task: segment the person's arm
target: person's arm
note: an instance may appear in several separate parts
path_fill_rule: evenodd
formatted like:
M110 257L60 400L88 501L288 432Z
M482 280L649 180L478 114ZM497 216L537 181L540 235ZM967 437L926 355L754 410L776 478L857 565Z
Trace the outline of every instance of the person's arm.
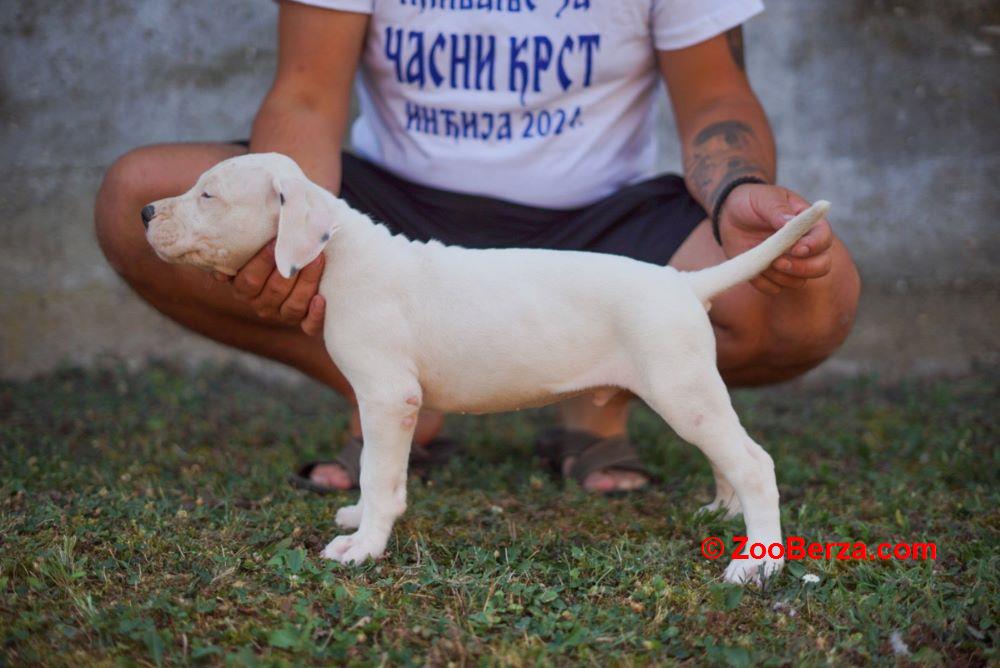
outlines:
M275 80L254 121L250 145L250 152L279 152L294 158L311 180L337 194L340 188L342 147L349 117L350 88L358 66L369 18L366 14L335 11L283 0L280 6L278 26L278 60ZM250 304L262 319L281 324L299 324L307 334L316 335L322 332L326 301L317 293L323 266L322 255L291 279L285 279L276 271L272 242L246 264L233 280L234 293L243 301Z
M342 12L286 1L280 5L278 27L279 45L275 80L254 121L250 146L251 152L281 152L295 159L310 179L337 194L340 186L340 155L348 123L351 87L358 65L369 19L367 14Z
M715 211L720 198L735 180L747 177L759 179L768 185L748 184L735 187L725 198L719 219L719 229L724 251L730 257L756 245L809 205L805 200L787 189L774 185L776 170L775 144L767 118L748 81L743 65L742 28L736 29L688 48L657 52L660 69L670 94L684 157L685 180L689 190L710 216ZM830 269L830 248L834 238L828 222L822 221L787 254L751 283L763 292L776 293L783 287L801 287L807 280L825 275Z

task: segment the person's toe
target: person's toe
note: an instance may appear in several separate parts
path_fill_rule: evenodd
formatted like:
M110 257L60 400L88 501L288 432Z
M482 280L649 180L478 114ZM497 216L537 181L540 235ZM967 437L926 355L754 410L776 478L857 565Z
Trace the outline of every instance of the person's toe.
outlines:
M618 478L618 489L626 491L632 491L640 489L646 486L649 482L648 476L635 471L616 471Z
M593 472L585 478L583 486L588 491L600 493L607 493L617 491L633 491L641 488L648 483L648 478L644 475L634 471L609 469Z
M311 481L324 487L341 490L347 490L351 488L351 482L345 470L338 464L328 463L330 464L319 464L314 467L310 473L309 477Z
M614 477L603 471L597 471L590 474L584 479L583 484L584 489L590 492L603 493L608 493L616 490Z

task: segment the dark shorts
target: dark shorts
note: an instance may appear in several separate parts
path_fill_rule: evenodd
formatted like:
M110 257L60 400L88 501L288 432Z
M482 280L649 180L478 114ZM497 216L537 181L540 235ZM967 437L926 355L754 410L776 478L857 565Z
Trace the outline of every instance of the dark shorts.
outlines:
M396 232L418 241L437 240L447 244L475 248L517 247L588 251L622 255L664 266L696 226L706 217L706 213L688 192L682 178L674 174L666 174L628 186L592 204L569 210L539 208L488 197L451 192L409 182L355 155L344 152L342 156L341 197L351 205ZM556 188L558 180L560 176L552 178Z

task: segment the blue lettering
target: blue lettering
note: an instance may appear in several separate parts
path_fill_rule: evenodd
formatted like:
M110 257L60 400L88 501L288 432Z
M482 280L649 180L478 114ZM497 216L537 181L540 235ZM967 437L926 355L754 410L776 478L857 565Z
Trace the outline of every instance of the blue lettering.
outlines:
M544 109L539 112L538 121L538 131L541 136L547 136L550 132L552 128L552 117L549 111Z
M572 4L573 10L590 10L590 0L573 0ZM563 11L567 9L570 4L570 0L562 0L562 5L556 13L554 17L559 18Z
M399 4L406 6L419 7L420 12L430 9L467 11L472 10L480 10L501 12L518 13L522 11L535 11L537 7L536 0L400 0ZM573 5L574 9L589 8L590 0L574 0ZM564 0L564 7L559 10L565 9L570 0Z
M464 138L478 138L478 124L475 112L467 112L463 111L461 114L462 136Z
M423 117L424 132L428 134L438 135L437 114L435 109L422 106L420 107Z
M408 41L412 43L414 49L406 65L406 79L407 83L418 83L419 87L423 88L425 82L424 59L424 33L419 31L410 31Z
M511 116L509 112L503 112L499 114L500 120L497 131L497 140L510 140L512 135L511 126Z
M459 136L459 127L454 119L456 112L450 109L440 109L444 122L445 130L444 134L447 136L451 136L458 140Z
M575 128L582 125L581 114L581 107L577 106L574 110L574 112L568 125L571 128Z
M452 138L457 142L464 139L511 141L514 137L515 119L521 133L517 139L533 139L562 134L564 130L582 126L582 109L578 106L572 109L572 118L567 110L559 108L522 111L517 119L509 112L483 112L459 110L450 108L432 107L405 102L406 131Z
M404 81L401 61L402 57L402 36L403 30L386 27L386 38L385 53L387 58L394 62L397 80L400 82ZM395 48L393 45L393 40L394 32L396 37Z
M589 87L591 84L591 80L593 60L593 51L600 48L600 34L591 34L589 35L580 35L579 40L581 49L586 48L586 54L584 82L584 87Z
M462 69L462 87L467 90L470 88L469 83L471 52L471 37L468 33L461 36L452 33L451 38L451 52L450 84L452 89L459 88L457 72L460 65ZM460 38L464 46L464 51L460 56L458 47Z
M509 90L513 92L520 92L520 99L522 106L524 103L524 96L528 85L529 69L526 63L519 61L519 55L522 51L526 51L528 47L528 38L526 38L519 43L515 37L510 37L510 44Z
M484 119L488 121L487 128L482 137L484 141L489 139L492 133L494 125L494 116L492 112L484 112L483 115Z
M440 87L445 77L439 71L436 64L435 55L437 50L445 48L447 42L443 34L439 33L432 44L428 54L428 67L430 78L436 87Z
M482 76L485 70L488 78L487 90L495 91L494 79L495 49L496 39L494 35L485 36L476 34L475 38L476 48L476 62L475 85L475 90L483 90ZM483 42L487 42L489 46L488 51L483 52Z
M572 84L572 80L567 73L564 64L563 58L566 53L572 53L574 49L572 36L567 36L559 50L559 54L557 58L557 72L560 85L564 91L569 89Z
M408 101L405 106L407 119L406 128L407 131L414 130L412 131L421 132L420 118L420 114L418 106Z
M547 70L550 64L553 50L552 44L548 37L542 35L534 37L533 90L540 93L540 76L543 71Z
M562 133L563 124L565 123L566 115L564 110L560 108L555 110L554 114L557 118L554 134L558 135Z

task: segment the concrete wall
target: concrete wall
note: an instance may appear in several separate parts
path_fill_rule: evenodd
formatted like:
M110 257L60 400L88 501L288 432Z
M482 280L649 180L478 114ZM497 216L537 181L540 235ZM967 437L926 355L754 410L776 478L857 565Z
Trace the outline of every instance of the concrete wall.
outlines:
M857 329L841 353L821 368L820 374L880 373L885 376L964 371L975 365L997 364L1000 347L1000 288L997 178L1000 173L1000 134L995 130L1000 99L1000 5L990 0L769 0L767 14L751 22L747 35L751 76L777 131L782 183L810 197L831 199L836 205L834 224L855 254L867 284ZM131 146L159 141L216 140L246 136L257 105L269 83L273 68L275 7L267 0L215 0L195 3L178 0L40 0L14 4L0 16L0 259L4 279L0 294L0 376L25 377L63 363L90 363L107 353L140 362L150 356L196 359L230 359L232 353L180 330L137 300L105 264L91 235L92 200L104 168ZM665 125L664 165L677 166L677 146Z

